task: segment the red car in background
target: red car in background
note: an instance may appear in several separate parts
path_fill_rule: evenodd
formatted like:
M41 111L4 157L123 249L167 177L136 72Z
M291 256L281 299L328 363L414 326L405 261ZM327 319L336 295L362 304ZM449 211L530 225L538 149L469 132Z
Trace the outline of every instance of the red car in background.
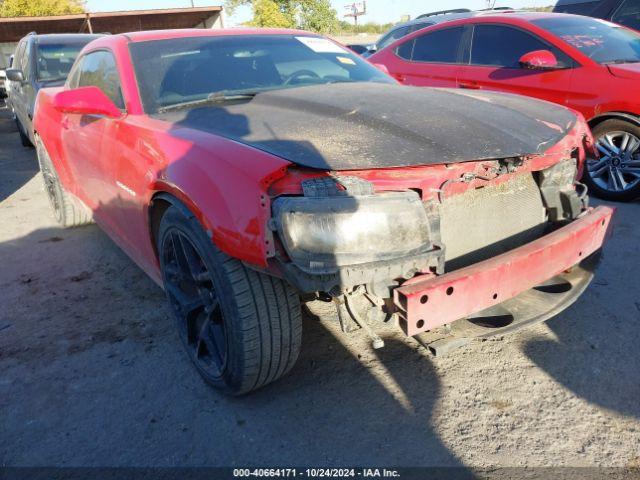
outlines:
M567 106L583 114L593 131L600 157L588 160L583 179L594 194L610 200L627 201L640 196L640 33L606 21L582 16L548 13L511 12L498 14L460 14L435 18L438 24L413 33L370 57L371 62L386 66L391 75L403 83L411 85L456 88L472 90L496 90L530 96Z
M39 163L53 211L62 226L80 225L94 219L166 292L183 343L197 369L207 381L231 394L243 394L272 382L293 367L301 346L301 300L316 299L334 303L344 333L363 328L378 349L384 343L375 331L394 319L407 335L423 334L421 341L437 352L479 337L498 335L550 318L574 302L591 281L614 212L608 207L589 208L585 187L575 182L593 138L583 117L569 109L525 97L491 92L460 92L402 86L363 59L326 38L297 30L231 30L144 31L105 37L88 44L77 59L64 87L44 89L38 95L34 126Z

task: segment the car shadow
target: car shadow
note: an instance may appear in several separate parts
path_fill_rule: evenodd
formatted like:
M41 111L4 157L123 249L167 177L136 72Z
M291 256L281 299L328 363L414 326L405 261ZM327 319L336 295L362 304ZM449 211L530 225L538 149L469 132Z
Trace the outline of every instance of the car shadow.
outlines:
M227 398L204 383L183 352L163 292L95 226L73 229L41 228L23 237L0 243L0 258L5 260L0 278L2 311L0 320L0 422L6 442L0 449L4 465L219 465L427 466L448 467L443 478L475 478L441 441L432 420L442 386L426 351L398 336L387 336L384 350L373 351L362 333L351 339L341 336L335 317L305 311L302 354L289 376L243 398Z
M556 338L532 340L525 344L524 351L535 363L559 383L579 397L591 403L628 416L640 418L640 383L638 375L640 368L640 359L637 354L637 333L640 326L640 295L637 290L637 271L633 266L638 254L640 239L633 224L637 223L640 205L636 202L627 204L616 204L617 210L614 220L613 235L605 246L603 259L587 292L568 310L546 322ZM585 324L585 318L594 318L598 320Z
M0 101L0 170L4 178L0 185L0 203L18 190L34 176L39 170L36 157L33 153L33 149L22 147L16 125L11 116L11 113L4 103Z

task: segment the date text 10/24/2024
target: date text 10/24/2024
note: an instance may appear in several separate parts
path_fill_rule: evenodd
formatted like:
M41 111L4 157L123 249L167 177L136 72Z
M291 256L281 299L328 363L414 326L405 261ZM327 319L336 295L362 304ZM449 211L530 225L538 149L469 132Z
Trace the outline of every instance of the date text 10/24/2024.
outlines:
M397 470L382 468L363 468L359 469L351 468L307 468L303 469L289 468L284 468L250 469L233 469L233 478L267 477L278 478L278 477L291 478L303 477L310 478L355 478L359 477L366 478L397 478L401 476Z

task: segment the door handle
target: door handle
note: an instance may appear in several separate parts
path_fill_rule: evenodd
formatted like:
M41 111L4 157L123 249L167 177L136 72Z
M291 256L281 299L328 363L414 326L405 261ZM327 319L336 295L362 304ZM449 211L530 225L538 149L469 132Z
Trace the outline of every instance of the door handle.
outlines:
M481 88L479 84L475 82L461 82L463 81L458 82L458 88L469 89L479 89Z
M70 125L68 117L64 116L66 117L63 117L60 123L61 128L66 130L69 129Z

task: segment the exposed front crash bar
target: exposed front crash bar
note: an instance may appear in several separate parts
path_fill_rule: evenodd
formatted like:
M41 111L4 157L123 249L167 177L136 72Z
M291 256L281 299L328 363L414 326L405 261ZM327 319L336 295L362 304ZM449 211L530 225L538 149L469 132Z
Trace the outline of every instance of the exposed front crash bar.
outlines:
M500 303L542 283L577 264L601 248L605 240L615 210L604 205L591 210L571 223L539 239L503 254L467 267L440 276L424 275L413 278L394 291L394 301L400 316L400 324L407 335L412 336L444 325Z

